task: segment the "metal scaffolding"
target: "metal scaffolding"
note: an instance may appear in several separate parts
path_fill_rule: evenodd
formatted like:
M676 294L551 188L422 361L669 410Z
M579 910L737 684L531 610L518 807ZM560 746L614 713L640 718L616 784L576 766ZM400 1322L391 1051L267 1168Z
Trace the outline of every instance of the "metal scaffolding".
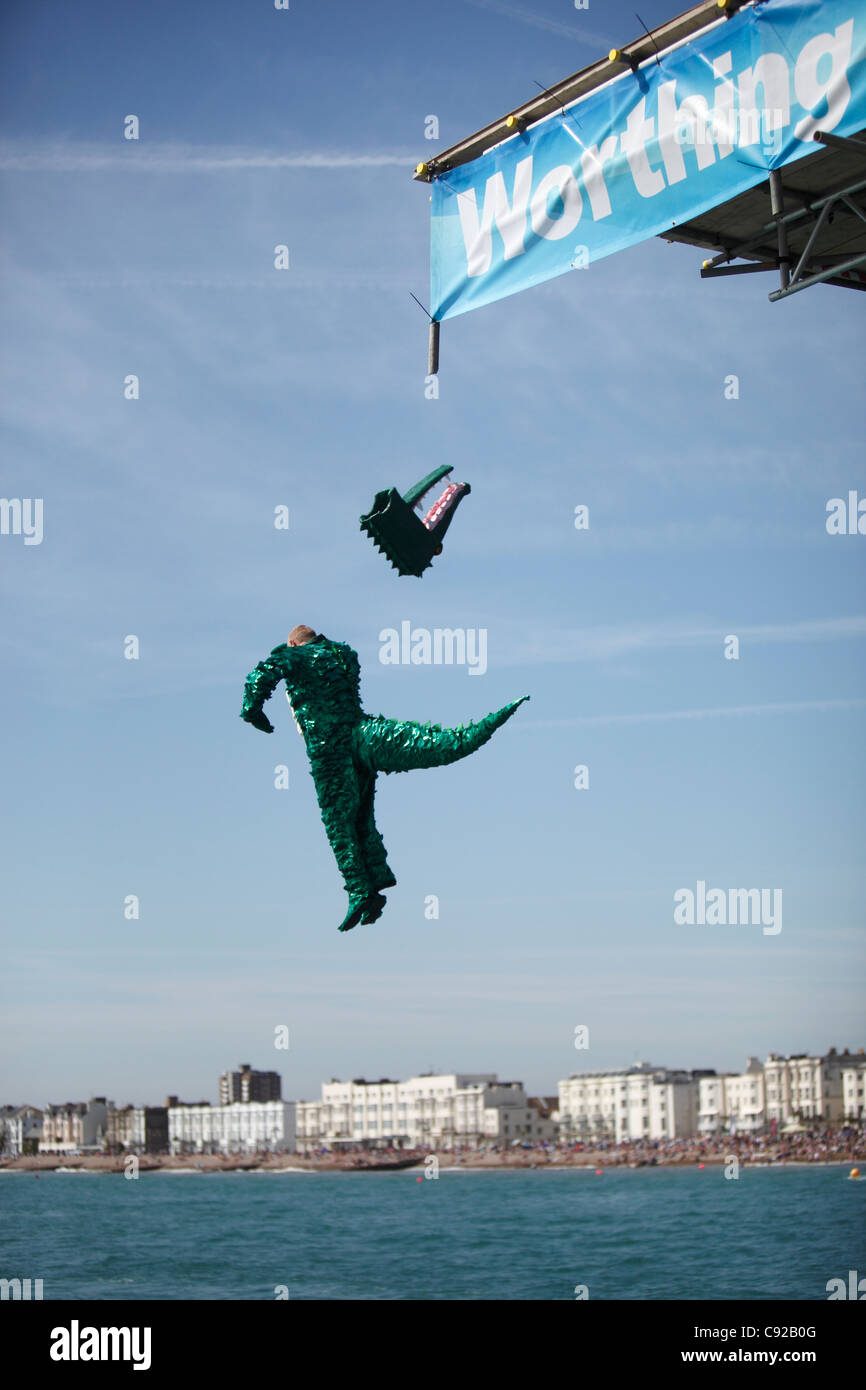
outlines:
M772 303L820 283L866 291L866 248L866 139L835 136L818 130L812 138L826 149L780 170L770 170L768 182L706 215L727 222L723 231L694 222L662 235L666 239L718 250L716 255L702 264L702 279L778 270L781 286L767 296ZM747 231L749 211L769 192L771 217ZM741 259L745 264L730 264Z
M767 295L772 303L819 284L866 291L866 129L846 137L816 130L809 138L822 148L777 168L771 168L773 150L764 148L766 178L745 191L719 203L685 223L673 225L655 235L660 239L704 249L716 254L704 261L700 272L702 280L778 270L780 287ZM416 166L414 179L428 183L471 161L537 123L569 108L607 83L624 67L637 71L641 64L694 38L743 9L749 0L702 0L691 9L547 89L481 129ZM439 363L439 322L430 316L428 376L436 375Z

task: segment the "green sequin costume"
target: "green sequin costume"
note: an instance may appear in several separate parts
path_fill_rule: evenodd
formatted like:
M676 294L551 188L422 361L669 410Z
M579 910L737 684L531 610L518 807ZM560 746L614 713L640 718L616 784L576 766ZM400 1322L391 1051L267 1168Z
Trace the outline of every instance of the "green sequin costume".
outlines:
M373 807L376 775L444 765L460 759L480 748L529 696L522 697L467 727L451 728L368 715L361 708L359 659L353 648L320 635L300 646L279 645L247 675L241 718L267 733L274 731L262 708L280 681L285 681L290 704L305 742L323 822L349 897L349 911L339 929L346 932L360 922L376 921L386 903L380 891L397 883L387 862L384 844L375 824Z

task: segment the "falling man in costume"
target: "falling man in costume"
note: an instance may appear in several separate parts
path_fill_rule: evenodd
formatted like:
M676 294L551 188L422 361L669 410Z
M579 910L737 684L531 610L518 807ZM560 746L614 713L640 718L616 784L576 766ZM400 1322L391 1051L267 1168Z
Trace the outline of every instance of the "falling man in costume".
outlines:
M441 766L466 757L485 743L529 696L524 696L467 727L450 728L365 714L360 703L360 668L357 653L345 643L334 642L303 625L293 628L286 644L280 645L247 676L241 718L266 733L274 731L262 708L281 680L286 682L288 701L305 742L323 822L349 897L349 909L339 929L346 932L360 923L376 922L386 903L382 890L396 885L374 817L375 775Z

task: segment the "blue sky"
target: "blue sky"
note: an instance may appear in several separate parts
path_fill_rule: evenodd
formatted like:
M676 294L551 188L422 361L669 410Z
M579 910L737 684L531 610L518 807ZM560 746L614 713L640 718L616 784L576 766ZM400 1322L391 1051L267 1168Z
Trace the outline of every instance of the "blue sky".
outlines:
M739 1069L748 1054L862 1046L863 893L864 537L826 535L827 499L865 491L861 297L825 286L770 306L764 277L700 282L700 252L655 241L443 325L439 400L425 400L426 324L409 291L427 300L429 202L411 167L638 32L629 4L445 0L439 4L198 4L6 6L1 108L4 496L44 498L43 544L1 536L4 750L2 1100L215 1098L217 1074L241 1060L283 1072L285 1096L311 1098L329 1076L406 1076L423 1069L493 1071L547 1094L570 1071L634 1062ZM459 724L526 692L533 698L479 755L449 768L380 780L376 813L399 883L379 924L338 935L345 894L319 819L303 748L281 692L268 708L278 730L267 739L237 719L245 673L300 621L358 649L368 710ZM407 487L443 461L473 487L424 580L397 577L356 527L379 487ZM672 895L702 879L710 886L783 889L784 928L675 926ZM382 665L379 633L401 625L487 628L488 668ZM652 26L672 15L670 0L644 0L640 16ZM291 270L273 270L273 246L290 246ZM122 140L126 114L140 116L141 140ZM574 1052L575 1025L590 1027L590 1050ZM590 506L590 530L573 529L575 505ZM273 1051L278 1024L290 1027L290 1052ZM725 635L740 636L740 660L724 660ZM123 399L127 374L140 376L140 400ZM123 659L127 634L140 638L140 660ZM438 115L441 140L424 141L427 115ZM290 530L273 529L277 505L290 507ZM123 918L127 894L140 896L140 919ZM574 789L575 765L589 766L589 790ZM277 763L289 766L289 790L273 788ZM724 399L728 374L739 376L739 400Z

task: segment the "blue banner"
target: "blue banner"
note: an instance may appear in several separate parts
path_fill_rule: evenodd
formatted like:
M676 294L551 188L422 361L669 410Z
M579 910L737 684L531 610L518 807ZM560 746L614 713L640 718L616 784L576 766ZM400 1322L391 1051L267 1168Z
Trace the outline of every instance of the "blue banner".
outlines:
M472 161L432 179L431 290L432 316L441 321L588 264L688 221L765 180L768 172L820 149L811 137L816 130L850 136L866 127L866 7L861 0L759 0L634 70L621 71L603 86Z

